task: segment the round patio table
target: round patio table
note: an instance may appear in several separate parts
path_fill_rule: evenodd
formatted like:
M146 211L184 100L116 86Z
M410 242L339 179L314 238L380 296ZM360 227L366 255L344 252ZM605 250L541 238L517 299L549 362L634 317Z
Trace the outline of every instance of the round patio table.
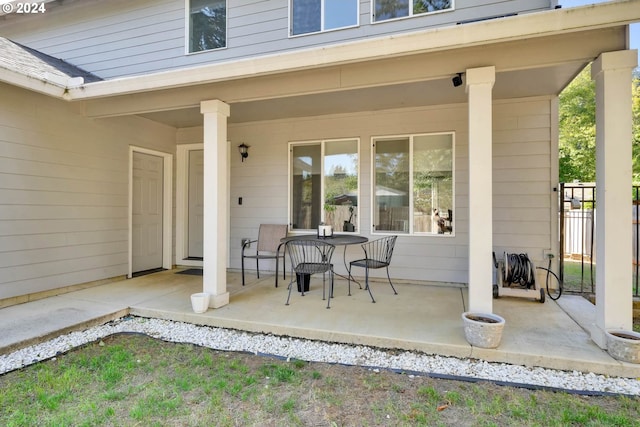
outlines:
M319 237L315 234L300 234L296 235L292 235L281 239L281 242L284 243L294 240L321 240L334 245L335 246L339 246L344 245L346 250L346 245L361 244L367 242L368 238L359 235L345 234L335 234L330 237Z
M366 243L368 238L360 235L348 234L335 234L330 237L320 237L316 234L296 234L281 239L281 242L285 244L285 248L287 242L294 240L321 240L336 246L344 246L343 259L344 264L349 276L344 276L334 272L334 274L343 278L344 279L353 281L361 287L360 283L353 278L350 274L346 259L346 248L350 245Z

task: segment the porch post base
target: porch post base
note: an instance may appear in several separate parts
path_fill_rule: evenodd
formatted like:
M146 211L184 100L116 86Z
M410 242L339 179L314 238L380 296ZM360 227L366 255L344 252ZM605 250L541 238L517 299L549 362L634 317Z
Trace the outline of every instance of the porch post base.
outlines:
M229 304L229 292L227 292L217 295L212 295L210 296L209 305L210 308L219 308L221 307Z
M596 324L593 324L593 328L591 328L591 338L601 349L606 350L607 348L607 338L604 330Z

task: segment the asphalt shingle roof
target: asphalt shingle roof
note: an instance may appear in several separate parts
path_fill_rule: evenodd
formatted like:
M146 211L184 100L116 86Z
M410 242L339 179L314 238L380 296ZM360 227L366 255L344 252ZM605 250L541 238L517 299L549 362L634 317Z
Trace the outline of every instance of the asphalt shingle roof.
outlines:
M4 37L0 37L0 68L4 68L16 72L36 78L45 79L50 76L59 77L63 82L71 78L82 77L85 83L89 83L104 80L93 74L71 64L65 61L48 55L28 47L12 41Z

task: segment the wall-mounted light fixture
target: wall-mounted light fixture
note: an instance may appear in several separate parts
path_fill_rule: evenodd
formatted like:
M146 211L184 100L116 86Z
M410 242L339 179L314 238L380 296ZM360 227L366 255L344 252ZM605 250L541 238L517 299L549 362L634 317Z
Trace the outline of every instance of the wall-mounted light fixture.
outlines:
M248 156L248 148L250 147L243 143L238 146L238 149L241 156L241 161L243 162Z
M457 73L457 75L452 78L452 82L454 87L458 87L462 85L463 84L462 77L463 73Z

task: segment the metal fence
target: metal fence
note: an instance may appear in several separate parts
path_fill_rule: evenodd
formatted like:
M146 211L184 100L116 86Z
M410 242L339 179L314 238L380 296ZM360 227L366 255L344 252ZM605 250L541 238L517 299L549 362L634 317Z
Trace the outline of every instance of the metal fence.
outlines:
M560 238L559 275L565 286L564 289L569 292L586 293L595 293L595 272L597 255L595 251L595 219L597 214L596 203L596 184L580 183L560 183ZM640 296L639 277L640 223L640 186L632 186L633 246L633 263L631 267L633 271L633 296Z

